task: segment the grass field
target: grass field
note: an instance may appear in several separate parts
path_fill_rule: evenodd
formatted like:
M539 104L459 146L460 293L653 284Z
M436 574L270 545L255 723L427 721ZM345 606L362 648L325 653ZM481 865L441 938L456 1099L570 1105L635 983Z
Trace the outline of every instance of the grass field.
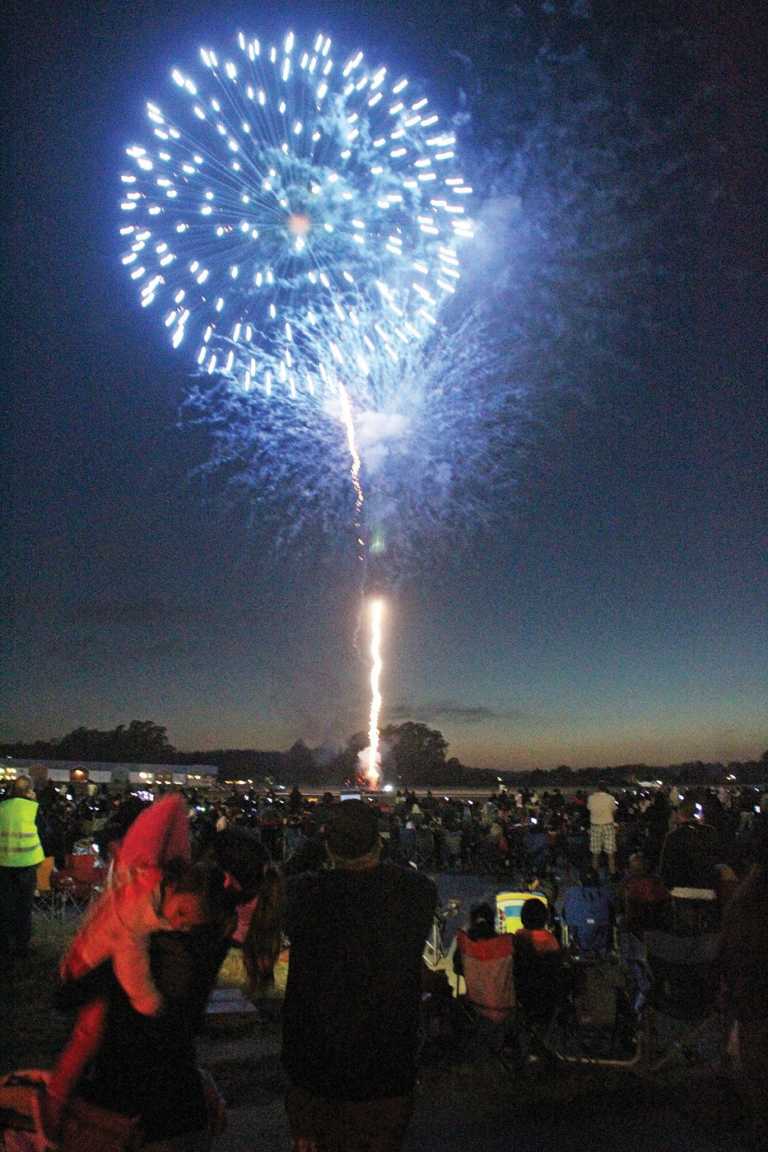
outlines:
M75 922L43 921L34 920L32 948L28 960L12 962L0 975L0 1071L4 1072L21 1067L46 1067L66 1037L70 1021L53 1010L52 1000L58 962L73 933Z
M486 1054L461 1052L447 1043L428 1047L421 1071L416 1114L407 1150L440 1148L444 1152L462 1152L479 1144L489 1152L513 1147L530 1152L554 1148L562 1152L667 1152L739 1152L743 1135L734 1125L732 1088L700 1070L672 1067L661 1081L652 1082L622 1071L588 1067L554 1069L535 1064L516 1074ZM74 930L75 923L36 922L31 958L0 973L0 1073L16 1068L49 1066L68 1033L69 1018L52 1011L52 998L58 961ZM279 964L273 996L261 1014L226 1020L211 1019L199 1044L201 1060L212 1070L230 1106L251 1118L243 1127L251 1136L270 1109L279 1108L285 1083L279 1061L279 1007L288 965ZM230 988L244 985L241 955L233 949L222 967L219 983ZM246 1135L244 1144L224 1137L221 1152L236 1152L251 1146ZM286 1147L281 1128L272 1143L264 1137L264 1152Z
M23 1067L47 1067L64 1042L71 1024L71 1018L53 1010L53 999L58 963L74 933L77 921L42 920L35 917L30 955L25 961L13 961L0 975L0 1073ZM232 948L221 969L218 984L225 987L245 987L245 977L241 953ZM283 960L276 967L273 999L279 999L284 991L288 964Z

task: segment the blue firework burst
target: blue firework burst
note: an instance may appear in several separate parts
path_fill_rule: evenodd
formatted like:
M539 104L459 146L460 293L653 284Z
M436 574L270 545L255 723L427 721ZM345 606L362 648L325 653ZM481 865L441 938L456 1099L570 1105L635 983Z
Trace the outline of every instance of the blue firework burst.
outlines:
M130 163L123 173L123 263L138 288L142 307L156 306L175 346L190 343L200 369L229 379L246 389L298 388L293 327L311 325L330 310L339 323L351 323L362 298L378 317L369 337L393 358L405 344L421 342L460 278L460 245L473 231L465 209L471 189L456 169L455 139L421 92L414 92L406 77L391 77L386 67L368 67L360 50L337 66L328 36L320 34L304 49L290 32L279 47L240 34L234 60L202 48L200 75L174 67L169 105L146 104L152 138L125 149ZM275 372L275 348L281 348Z

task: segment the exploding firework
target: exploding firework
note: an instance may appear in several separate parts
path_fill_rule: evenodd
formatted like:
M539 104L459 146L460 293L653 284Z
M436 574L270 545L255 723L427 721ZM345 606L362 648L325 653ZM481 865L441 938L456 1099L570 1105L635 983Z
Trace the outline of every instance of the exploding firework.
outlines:
M364 540L370 591L384 592L403 571L413 572L445 547L455 555L475 528L487 526L491 509L513 490L517 450L527 397L518 377L506 369L504 348L475 313L467 311L456 324L439 324L427 342L405 346L397 363L379 349L369 347L369 334L378 319L375 310L361 308L354 324L340 322L332 313L322 323L297 325L293 341L301 350L302 371L317 378L315 393L297 401L255 390L248 394L202 377L193 384L186 415L202 424L212 439L212 453L204 471L224 484L233 501L241 497L247 515L257 499L259 522L277 543L295 550L306 540L316 549L318 530L337 545L340 540Z
M300 378L312 390L313 379L297 371L299 356L292 344L293 329L329 307L343 326L361 295L379 314L368 338L396 361L404 344L420 342L459 280L459 245L473 230L465 211L470 188L455 168L455 137L405 77L391 77L386 67L368 67L360 50L340 66L333 60L330 38L321 34L304 50L290 32L278 48L240 34L234 60L203 48L198 72L172 68L173 96L166 106L152 101L146 107L152 138L126 148L129 167L123 174L123 263L139 290L142 307L156 306L175 346L191 343L199 369L251 389L295 391Z

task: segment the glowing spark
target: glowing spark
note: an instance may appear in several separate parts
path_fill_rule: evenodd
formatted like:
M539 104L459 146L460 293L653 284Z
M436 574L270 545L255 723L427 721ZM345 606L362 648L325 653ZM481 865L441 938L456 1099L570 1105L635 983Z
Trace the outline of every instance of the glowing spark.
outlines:
M382 669L381 648L381 635L384 604L379 598L369 601L371 637L370 646L371 668L370 678L371 698L367 776L369 787L376 789L380 779L379 764L379 723L382 701L380 689L380 681Z

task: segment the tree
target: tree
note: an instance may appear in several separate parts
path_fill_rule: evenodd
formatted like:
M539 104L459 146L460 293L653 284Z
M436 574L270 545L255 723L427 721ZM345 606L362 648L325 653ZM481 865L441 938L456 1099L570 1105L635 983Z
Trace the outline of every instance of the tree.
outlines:
M286 753L285 760L285 768L288 778L287 782L294 784L315 782L316 770L314 756L303 740L297 740Z
M382 740L388 747L384 762L386 766L390 766L402 782L409 786L420 784L430 784L435 776L441 774L445 766L445 755L448 745L442 734L438 730L430 729L424 724L408 721L400 725L391 725L383 729L381 733Z
M151 721L134 720L127 726L119 725L113 730L104 731L79 727L63 737L56 743L56 755L58 759L87 761L164 763L171 762L175 757L175 750L168 740L166 728Z
M172 757L175 751L169 743L166 728L151 721L131 721L127 729L120 725L115 731L114 736L115 752L123 759L136 762L162 762L164 758Z

